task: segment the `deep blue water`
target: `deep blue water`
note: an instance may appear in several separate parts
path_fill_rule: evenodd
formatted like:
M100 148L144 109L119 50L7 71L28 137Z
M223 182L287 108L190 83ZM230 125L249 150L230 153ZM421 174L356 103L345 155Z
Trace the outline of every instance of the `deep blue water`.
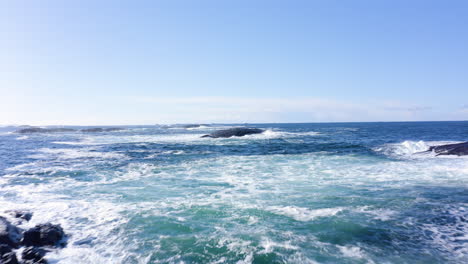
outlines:
M158 126L133 126L117 132L89 133L76 132L58 133L14 134L15 127L0 127L0 214L7 209L27 209L35 212L31 222L22 224L26 227L45 222L60 223L69 234L68 247L47 254L51 263L468 263L468 157L437 157L431 153L418 153L433 145L468 140L468 122L403 122L399 123L248 124L266 130L263 134L229 139L199 138L204 134L222 128L241 125L213 125L196 129L170 128Z

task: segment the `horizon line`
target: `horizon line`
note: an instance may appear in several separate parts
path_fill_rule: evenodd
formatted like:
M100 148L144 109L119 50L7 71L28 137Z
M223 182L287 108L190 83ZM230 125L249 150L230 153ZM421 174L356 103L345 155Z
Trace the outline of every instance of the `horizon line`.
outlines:
M176 125L180 124L182 125L193 124L197 124L204 125L202 124L215 125L231 125L252 124L256 125L277 124L326 124L349 123L413 123L436 122L468 122L468 120L418 120L416 121L339 121L317 122L257 122L237 122L229 123L217 122L213 123L205 122L197 122L187 123L183 122L171 123L165 123L143 124L127 124L101 125L97 124L93 125L73 125L69 124L51 125L45 125L43 124L39 125L17 124L0 124L0 127L7 127L12 126L16 127L20 126L43 127L53 126L70 127L92 127L99 126L103 127L128 126L147 126L170 125Z

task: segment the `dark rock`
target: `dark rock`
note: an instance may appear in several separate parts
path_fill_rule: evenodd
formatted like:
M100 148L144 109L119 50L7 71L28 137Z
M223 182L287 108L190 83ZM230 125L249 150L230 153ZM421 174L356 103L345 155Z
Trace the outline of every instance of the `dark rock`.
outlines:
M123 128L105 128L104 131L107 132L121 131L125 129Z
M85 132L92 132L90 133L98 132L102 132L104 131L103 128L90 128L86 129L83 129L80 131Z
M173 124L171 125L160 125L159 127L163 129L184 129L199 128L203 126L210 126L207 124Z
M120 131L124 129L122 128L89 128L87 129L82 129L81 132L93 133L100 132L107 132Z
M17 227L13 225L7 220L3 217L0 216L0 244L5 244L11 247L17 248L21 237L20 231Z
M21 241L23 245L28 246L60 246L59 244L65 236L63 229L60 225L55 225L49 223L45 224L36 225L35 227L28 230L24 233L22 241Z
M24 249L22 253L22 259L26 261L29 263L46 264L47 262L46 258L45 260L44 258L47 252L47 251L41 248L33 247L28 247Z
M214 138L225 138L234 137L232 136L240 137L246 135L263 133L265 131L264 130L256 128L230 128L232 129L219 130L212 133L211 134L202 136L202 138L207 138L205 137Z
M76 131L74 129L66 128L52 128L50 129L46 129L46 132L54 133L55 132L72 132Z
M28 133L47 133L64 132L72 132L76 131L74 129L66 128L48 128L32 127L28 127L30 128L26 128L15 131L15 133L19 133L23 134Z
M36 127L28 127L30 128L26 128L15 131L15 133L36 133L45 132L46 130L47 129Z
M206 124L186 124L188 125L184 125L181 127L187 129L192 128L199 128L203 126L209 126Z
M0 264L18 264L18 261L15 253L13 252L3 254L0 258Z
M9 245L5 244L0 244L0 257L7 253L12 252L12 248Z
M435 146L431 146L428 151L431 151L437 154L437 156L440 155L456 155L460 156L464 155L468 155L468 142L462 142L464 143L450 144Z
M190 124L188 125L184 125L181 127L186 128L198 128L202 125L194 124Z
M8 213L12 216L16 218L25 219L23 220L29 221L32 217L33 214L32 213L28 211L16 210L12 210L10 211L5 211Z
M0 247L0 263L2 264L6 263L11 264L17 264L18 262L15 253L13 252L12 251L11 247L5 244L1 244Z

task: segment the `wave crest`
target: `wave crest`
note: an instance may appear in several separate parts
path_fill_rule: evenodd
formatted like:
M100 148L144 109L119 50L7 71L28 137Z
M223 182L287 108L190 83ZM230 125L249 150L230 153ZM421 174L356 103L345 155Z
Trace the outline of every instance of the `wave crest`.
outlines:
M374 151L378 152L391 157L401 158L402 157L414 157L412 158L421 157L434 156L434 153L428 151L430 146L440 145L447 144L456 143L458 142L446 141L413 141L408 140L398 143L387 144L374 148Z

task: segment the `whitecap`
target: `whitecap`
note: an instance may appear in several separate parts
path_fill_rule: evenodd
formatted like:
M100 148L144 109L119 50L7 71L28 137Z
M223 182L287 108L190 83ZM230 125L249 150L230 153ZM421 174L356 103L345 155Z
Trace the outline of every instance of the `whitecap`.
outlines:
M113 159L119 159L126 158L126 155L120 153L112 152L99 152L92 149L60 149L46 148L42 148L37 150L38 154L30 155L29 158L42 159L54 158L63 159L67 159L90 158Z
M398 212L390 209L381 208L377 209L374 209L369 206L362 206L364 207L359 207L354 210L353 211L367 214L374 217L373 218L373 219L383 221L388 221L394 218L394 216L398 214Z
M409 140L398 143L384 144L384 145L376 147L373 150L388 156L398 158L419 158L434 157L435 153L427 151L430 146L434 146L448 144L459 143L461 142L449 141L412 141Z
M345 257L358 258L364 258L365 256L365 255L359 247L355 246L343 246L337 245L337 246L340 251Z
M106 145L110 144L133 143L178 143L182 142L186 143L201 141L206 139L200 137L204 134L159 134L157 135L129 135L125 136L121 135L108 135L84 137L79 141L57 141L52 143L58 144L71 145Z
M312 210L304 207L288 206L280 207L282 206L273 206L266 209L276 214L283 215L290 217L298 221L309 221L319 217L327 217L334 216L345 209L341 207L333 208L325 208Z

